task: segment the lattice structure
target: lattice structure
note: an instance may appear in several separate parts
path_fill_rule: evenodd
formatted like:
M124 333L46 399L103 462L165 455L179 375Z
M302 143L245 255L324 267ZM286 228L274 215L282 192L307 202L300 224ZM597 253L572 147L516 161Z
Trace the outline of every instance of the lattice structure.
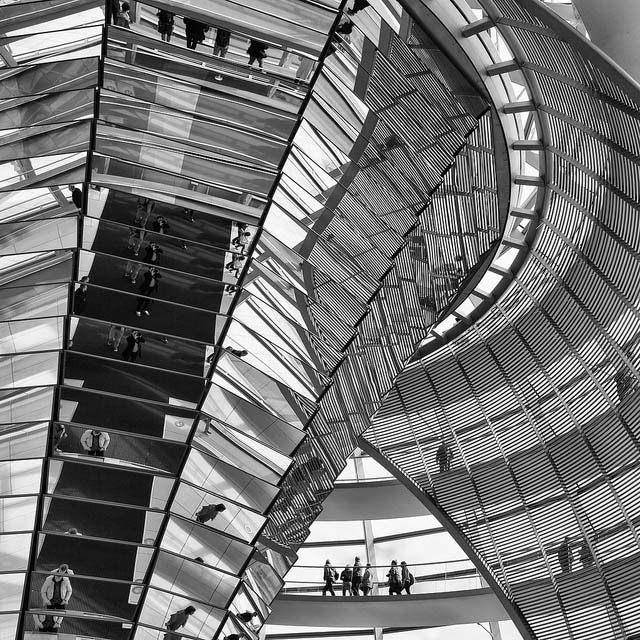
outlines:
M446 346L429 350L399 377L365 437L450 520L452 530L461 533L518 608L537 638L607 639L636 638L640 632L638 601L638 429L637 364L638 306L636 288L638 266L638 148L640 89L625 75L600 59L587 43L538 3L530 1L482 1L486 17L463 30L469 39L499 37L514 57L492 73L521 71L532 89L532 100L510 108L522 112L523 123L535 119L546 149L545 198L537 213L541 216L537 238L514 282L481 320ZM442 471L435 455L443 440L455 453L450 471ZM530 150L540 144L531 138Z
M255 635L281 585L291 554L331 483L393 378L438 312L417 295L417 271L409 246L419 247L425 207L458 151L473 153L466 140L486 108L482 95L460 101L438 75L437 64L419 59L406 14L395 5L380 15L370 7L346 19L341 2L264 1L252 8L225 1L129 3L130 10L94 0L18 2L3 7L0 82L2 143L3 305L5 363L2 433L7 486L3 493L2 633L8 638L50 630L96 638L150 640L162 636L171 614L196 607L179 631L184 638ZM468 254L468 270L499 233L496 208L477 226L494 230ZM305 519L267 539L269 520L280 525L295 509L305 509ZM62 576L66 608L48 609L58 595L47 586ZM216 37L230 30L229 48L211 56ZM379 382L370 386L373 368L384 362ZM176 13L169 33L160 11ZM251 625L240 614L256 611Z

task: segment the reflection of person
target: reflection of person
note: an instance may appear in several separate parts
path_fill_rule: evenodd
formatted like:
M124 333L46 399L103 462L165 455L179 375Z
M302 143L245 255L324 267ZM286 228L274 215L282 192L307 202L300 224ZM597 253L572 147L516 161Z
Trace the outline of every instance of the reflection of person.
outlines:
M160 275L155 267L151 267L144 275L144 280L139 290L142 296L148 296L146 297L139 297L137 300L136 316L141 316L143 312L147 317L150 313L149 309L151 305L153 297L157 294L159 286L159 281L162 276Z
M585 538L582 544L579 553L580 560L584 568L588 568L594 564L594 558L590 548L589 544Z
M35 624L36 630L46 633L56 633L59 629L61 623L62 617L58 616L54 617L50 615L34 614L33 617Z
M296 71L296 82L300 82L308 80L312 72L314 67L314 63L313 59L302 56L299 56L300 61L298 67Z
M106 13L105 11L106 23L108 25L115 24L118 14L120 10L120 5L119 0L107 0L106 5Z
M233 239L232 244L243 252L245 248L249 242L251 236L251 232L246 231L241 232Z
M570 544L570 540L569 536L565 536L564 540L559 547L557 553L560 566L563 573L571 571L572 563L572 553Z
M263 60L268 57L266 51L268 47L267 44L257 40L251 39L250 44L247 50L247 54L249 55L249 60L248 64L251 66L256 60L260 69L262 69L263 65Z
M125 1L126 2L122 2L121 7L116 19L116 26L117 26L129 29L131 21L130 12L130 7L129 3Z
M153 231L157 233L164 234L169 233L171 227L167 222L163 216L157 216L153 224Z
M74 571L73 570L69 568L68 564L64 563L60 564L58 568L51 571L51 574L55 575L56 574L60 574L69 576L74 575Z
M47 609L54 610L65 610L72 594L72 587L69 579L64 573L53 573L45 579L41 589L41 593L43 604ZM63 619L63 616L53 616L54 626L59 627Z
M149 216L155 208L155 203L152 199L141 196L137 196L135 222L142 222L142 224L146 226Z
M76 535L81 536L84 535L80 532L79 532L77 528L73 527L72 527L68 529L66 533L70 535Z
M349 14L353 15L364 9L369 6L369 0L355 0L352 8L348 9Z
M201 508L195 515L196 520L200 523L205 523L209 521L213 520L217 517L218 513L222 512L226 510L226 506L222 503L214 505L206 505Z
M170 42L174 26L174 13L164 10L157 11L158 21L157 29L160 34L163 41Z
M110 443L110 437L107 433L96 430L87 429L81 436L80 442L87 455L98 457L104 457L105 452Z
M111 325L109 331L107 343L108 346L112 347L113 351L117 352L123 336L125 330L124 326L115 325Z
M144 262L153 266L158 266L160 263L160 257L163 252L159 245L155 242L151 242L148 247L145 248Z
M74 298L74 314L81 314L84 310L86 305L88 294L88 284L90 280L88 276L85 276L80 279L80 285L76 288Z
M142 344L146 340L140 331L134 330L127 338L127 345L122 354L123 359L134 363L138 358L142 358Z
M323 572L323 576L324 586L322 590L322 596L326 596L328 590L332 596L335 596L333 585L334 580L337 579L338 575L334 568L333 568L329 559L327 559L324 566Z
M238 254L233 254L230 262L225 265L226 270L230 272L234 277L238 278L241 269L245 260L245 256Z
M204 42L206 33L209 29L209 26L204 23L185 17L183 20L185 25L185 29L187 48L195 50L198 43Z
M61 453L60 446L67 437L66 429L63 424L58 423L53 426L53 447L54 453Z
M164 637L165 640L178 640L179 634L175 633L176 631L187 624L190 615L196 612L196 608L190 605L185 608L185 609L174 612L166 623L165 626L168 630Z
M446 442L443 441L438 448L436 452L435 458L437 463L439 467L440 472L449 471L451 462L454 456L453 451Z
M224 29L218 28L217 31L215 40L213 53L215 56L219 56L223 58L226 56L229 46L230 42L231 32Z
M129 226L129 235L127 248L133 251L137 257L141 245L146 233L145 222L141 219L135 221L133 226Z
M257 612L253 612L247 611L238 614L238 619L247 624L249 624L252 622L253 618L257 616Z
M82 209L83 199L83 193L81 189L70 183L69 188L71 194L72 200L74 204L78 209Z
M239 358L240 358L244 357L248 355L248 351L245 349L238 349L231 347L225 347L225 350L235 356Z

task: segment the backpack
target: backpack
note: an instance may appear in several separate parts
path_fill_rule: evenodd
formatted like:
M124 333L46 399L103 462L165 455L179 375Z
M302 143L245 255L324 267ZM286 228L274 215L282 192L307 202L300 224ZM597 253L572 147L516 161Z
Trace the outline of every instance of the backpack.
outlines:
M415 579L412 573L409 573L409 586L414 585L415 581Z
M339 575L337 571L338 570L334 570L334 581L337 581L339 579Z

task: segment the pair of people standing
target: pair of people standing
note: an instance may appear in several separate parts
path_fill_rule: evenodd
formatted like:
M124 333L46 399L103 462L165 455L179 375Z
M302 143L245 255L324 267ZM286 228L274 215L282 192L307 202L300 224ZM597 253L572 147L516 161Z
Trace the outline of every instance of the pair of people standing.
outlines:
M410 589L415 581L414 577L410 572L405 560L401 562L399 568L396 559L391 562L390 570L387 574L389 590L389 595L401 595L404 590L407 594L411 593Z

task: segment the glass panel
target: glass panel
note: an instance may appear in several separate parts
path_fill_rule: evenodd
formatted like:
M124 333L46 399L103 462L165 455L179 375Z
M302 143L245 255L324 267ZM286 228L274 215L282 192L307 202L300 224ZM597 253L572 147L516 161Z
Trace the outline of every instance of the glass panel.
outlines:
M225 609L239 580L237 578L215 570L205 565L204 562L187 560L169 553L160 552L151 581L152 585L161 589L209 603L217 607Z
M140 624L159 627L177 612L182 611L191 604L190 600L151 588L147 593L140 614ZM192 615L186 617L184 624L180 626L180 634L198 638L203 637L212 638L217 631L223 619L224 611L200 605L195 610ZM144 637L158 637L159 633L155 633L150 636L145 635Z
M101 504L99 508L99 517L87 506L87 502L60 496L43 498L42 528L45 532L117 540L140 544L153 544L163 517L162 513L133 508L125 505ZM66 542L58 540L57 545L72 544L73 540Z
M172 512L187 518L195 518L205 526L211 527L217 530L231 535L248 542L254 540L264 523L265 518L256 513L243 508L217 496L209 494L190 486L181 483L171 506ZM216 506L224 508L216 510Z
M190 559L202 558L206 565L234 574L238 573L253 550L250 546L217 533L211 529L192 522L171 516L161 543L161 547Z
M25 533L19 534L3 535L1 539L2 551L0 555L0 571L26 571L28 567L29 556L32 538L32 533Z
M207 491L215 492L258 511L264 512L277 493L277 488L239 469L220 461L193 448L190 452L182 474L182 479L195 485Z
M0 574L0 611L14 611L20 609L23 589L25 578L25 574L6 574Z
M46 450L48 431L48 423L21 423L9 425L0 425L0 460L15 460L23 458L35 458L44 456Z

